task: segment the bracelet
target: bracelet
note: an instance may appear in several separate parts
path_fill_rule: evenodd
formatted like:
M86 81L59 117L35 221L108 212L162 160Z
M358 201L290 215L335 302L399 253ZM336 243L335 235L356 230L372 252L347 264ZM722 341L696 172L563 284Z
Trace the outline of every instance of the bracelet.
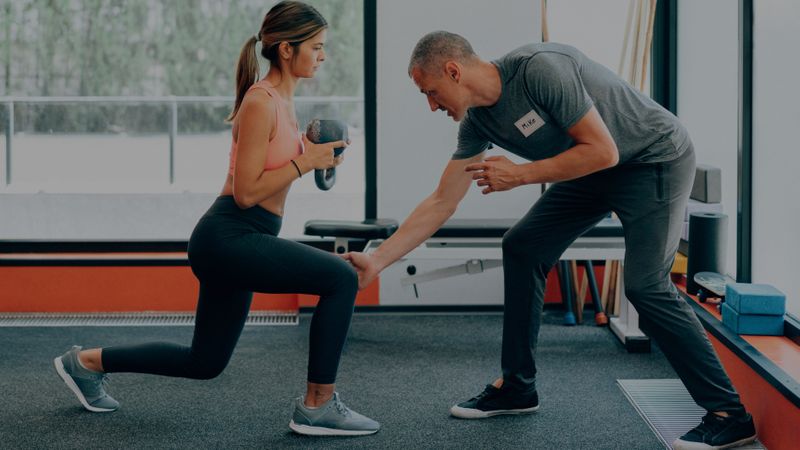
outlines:
M292 164L293 164L297 171L299 176L298 178L300 178L302 177L302 173L298 165L295 161L296 160L290 160Z

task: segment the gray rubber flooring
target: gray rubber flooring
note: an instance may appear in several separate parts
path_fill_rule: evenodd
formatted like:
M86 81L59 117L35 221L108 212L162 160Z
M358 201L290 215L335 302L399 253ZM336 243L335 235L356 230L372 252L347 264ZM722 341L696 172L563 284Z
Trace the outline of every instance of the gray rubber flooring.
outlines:
M537 357L541 409L534 415L467 421L449 417L449 407L478 393L499 374L502 317L498 314L462 315L355 315L340 369L337 389L348 406L381 422L383 427L377 435L354 438L311 438L293 434L288 428L292 399L304 392L309 316L301 316L300 326L246 327L229 366L221 376L208 382L135 374L112 374L109 391L123 406L114 413L98 414L86 412L55 373L51 360L74 344L90 347L158 340L189 343L192 327L122 327L0 328L0 396L0 446L7 448L426 448L660 449L659 441L616 386L616 379L676 378L675 374L657 348L650 354L628 354L608 330L588 324L565 328L557 311L546 312Z

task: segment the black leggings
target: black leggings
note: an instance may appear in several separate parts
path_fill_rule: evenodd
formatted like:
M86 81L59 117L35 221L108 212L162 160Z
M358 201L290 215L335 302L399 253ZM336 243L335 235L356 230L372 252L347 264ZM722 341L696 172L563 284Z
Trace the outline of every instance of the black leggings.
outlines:
M199 379L210 379L220 374L227 365L240 335L250 307L253 292L272 293L299 293L319 295L320 299L311 321L307 381L322 384L334 383L342 350L350 324L358 283L356 272L341 258L315 248L277 237L282 219L258 206L241 211L230 196L220 196L195 227L189 243L188 253L192 270L200 281L200 289L193 340L191 347L162 342L110 347L102 349L102 362L105 372L133 372Z

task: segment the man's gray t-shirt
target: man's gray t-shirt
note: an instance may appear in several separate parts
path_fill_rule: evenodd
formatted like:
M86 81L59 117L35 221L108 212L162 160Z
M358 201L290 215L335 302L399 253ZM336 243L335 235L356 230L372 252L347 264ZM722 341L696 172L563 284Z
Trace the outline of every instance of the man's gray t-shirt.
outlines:
M619 163L648 163L668 161L677 158L690 144L688 133L675 116L602 65L593 61L571 46L554 43L524 45L492 63L499 69L502 85L502 93L497 103L491 106L470 108L460 124L457 149L452 159L465 159L478 154L495 144L529 160L540 160L554 156L572 147L574 143L567 131L581 119L594 105L608 128L619 150Z

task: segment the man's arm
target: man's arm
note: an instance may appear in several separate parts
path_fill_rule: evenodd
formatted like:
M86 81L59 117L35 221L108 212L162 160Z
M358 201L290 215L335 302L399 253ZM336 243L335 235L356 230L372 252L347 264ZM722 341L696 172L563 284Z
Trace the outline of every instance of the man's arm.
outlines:
M570 180L584 176L616 165L619 160L619 153L616 145L604 122L594 106L577 123L567 130L575 143L573 147L551 158L520 165L521 184L531 184L546 183Z
M505 191L526 184L534 184L564 181L581 177L616 165L619 160L618 149L605 124L596 109L592 107L577 123L567 130L575 142L574 146L551 158L518 165L503 156L492 156L481 162L470 164L466 169L483 189L484 194L499 191Z
M373 265L364 284L368 283L380 271L409 252L436 232L441 226L455 211L458 205L465 195L471 182L471 175L464 170L467 165L480 161L484 152L471 158L460 160L451 160L446 167L441 177L437 189L417 206L393 235L379 246L371 255ZM347 257L357 266L361 263L360 256Z

